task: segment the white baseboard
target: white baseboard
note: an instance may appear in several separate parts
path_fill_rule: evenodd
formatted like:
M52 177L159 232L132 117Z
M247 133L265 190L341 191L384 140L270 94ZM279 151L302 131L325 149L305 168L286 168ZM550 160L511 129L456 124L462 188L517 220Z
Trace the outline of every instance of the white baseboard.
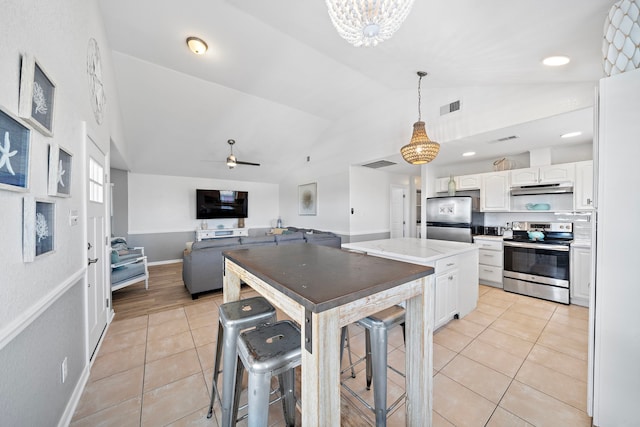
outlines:
M74 415L83 392L89 378L91 365L87 364L84 369L69 400L61 417L58 423L58 427L65 427L69 426Z
M148 262L148 266L163 265L168 264L181 263L184 261L181 259L175 259L171 260L166 260L160 261Z

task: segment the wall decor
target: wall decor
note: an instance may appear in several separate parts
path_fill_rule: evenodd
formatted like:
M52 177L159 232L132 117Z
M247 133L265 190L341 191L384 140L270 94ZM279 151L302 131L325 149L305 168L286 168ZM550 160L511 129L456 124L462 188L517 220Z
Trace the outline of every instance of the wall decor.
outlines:
M298 189L299 203L299 215L317 215L317 183L308 183L310 184L299 185Z
M53 196L64 197L71 197L72 154L68 151L57 144L51 144L49 150L49 166L48 189L48 194Z
M23 203L23 262L32 262L38 257L53 252L55 243L55 202L38 199L31 197L25 197Z
M103 84L101 60L99 47L97 42L93 37L89 41L87 56L87 71L89 83L90 99L95 119L98 124L102 124L104 116L104 110L106 103L106 97Z
M23 55L21 66L20 91L18 115L26 120L45 136L53 136L53 122L55 90L55 85L37 61L31 55Z
M20 122L19 120L0 108L0 189L6 189L16 191L27 191L29 183L30 149L30 137L31 130Z

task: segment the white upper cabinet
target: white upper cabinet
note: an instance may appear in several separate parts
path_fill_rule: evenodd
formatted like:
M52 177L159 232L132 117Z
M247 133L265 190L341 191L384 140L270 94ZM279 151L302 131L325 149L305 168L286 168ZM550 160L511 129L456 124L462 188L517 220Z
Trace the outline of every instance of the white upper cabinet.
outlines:
M448 192L448 186L450 181L450 177L443 177L445 178L440 178L436 179L436 192L440 193L444 192ZM454 181L456 182L456 190L458 186L458 185L456 177L454 177Z
M593 161L585 161L576 163L575 168L574 200L574 206L575 210L590 210L594 208L594 204L593 197L594 193L593 188Z
M457 178L456 185L457 190L463 191L466 190L479 190L481 186L481 174L474 174L472 175L466 175L455 177Z
M493 211L498 212L502 212L509 211L510 207L509 178L509 171L504 171L500 172L497 172L482 174L480 193L481 211L485 212L489 212Z
M575 177L575 164L573 163L566 164L550 165L530 168L510 170L511 186L532 185L565 182L573 182Z

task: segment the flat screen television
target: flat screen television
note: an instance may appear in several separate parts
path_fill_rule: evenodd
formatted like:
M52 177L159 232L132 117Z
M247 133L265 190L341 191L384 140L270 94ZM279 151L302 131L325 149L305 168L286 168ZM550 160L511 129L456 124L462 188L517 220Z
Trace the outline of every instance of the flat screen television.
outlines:
M197 219L235 218L248 218L248 192L244 191L220 190L216 190L196 189L196 205Z

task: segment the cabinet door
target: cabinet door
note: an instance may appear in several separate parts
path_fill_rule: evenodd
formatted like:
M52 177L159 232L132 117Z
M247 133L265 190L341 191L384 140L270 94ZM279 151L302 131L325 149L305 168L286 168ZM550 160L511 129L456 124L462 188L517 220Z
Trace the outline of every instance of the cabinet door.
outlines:
M577 162L576 164L575 173L574 196L574 210L589 210L593 209L593 161Z
M481 177L478 173L473 175L465 175L456 177L456 186L458 190L476 190L480 189L481 184L480 179L481 181Z
M533 185L538 184L539 178L539 168L526 168L524 169L518 169L510 171L510 180L512 186L529 185Z
M589 293L591 278L591 248L572 248L571 280L570 283L571 303L579 305L588 306L589 302Z
M436 179L436 192L440 193L444 192L448 192L448 186L450 179L450 177L446 177L444 178L440 178ZM454 181L456 182L456 190L458 187L458 183L456 177L454 177Z
M482 175L482 184L480 189L481 211L487 212L488 211L509 211L510 204L509 185L509 171L504 171L502 172L496 172Z
M539 183L541 184L563 182L573 182L575 178L575 166L572 162L568 164L564 164L544 166L540 166L539 177Z
M445 325L457 312L457 286L458 274L456 270L452 270L436 276L435 287L435 307L434 320L435 328Z

